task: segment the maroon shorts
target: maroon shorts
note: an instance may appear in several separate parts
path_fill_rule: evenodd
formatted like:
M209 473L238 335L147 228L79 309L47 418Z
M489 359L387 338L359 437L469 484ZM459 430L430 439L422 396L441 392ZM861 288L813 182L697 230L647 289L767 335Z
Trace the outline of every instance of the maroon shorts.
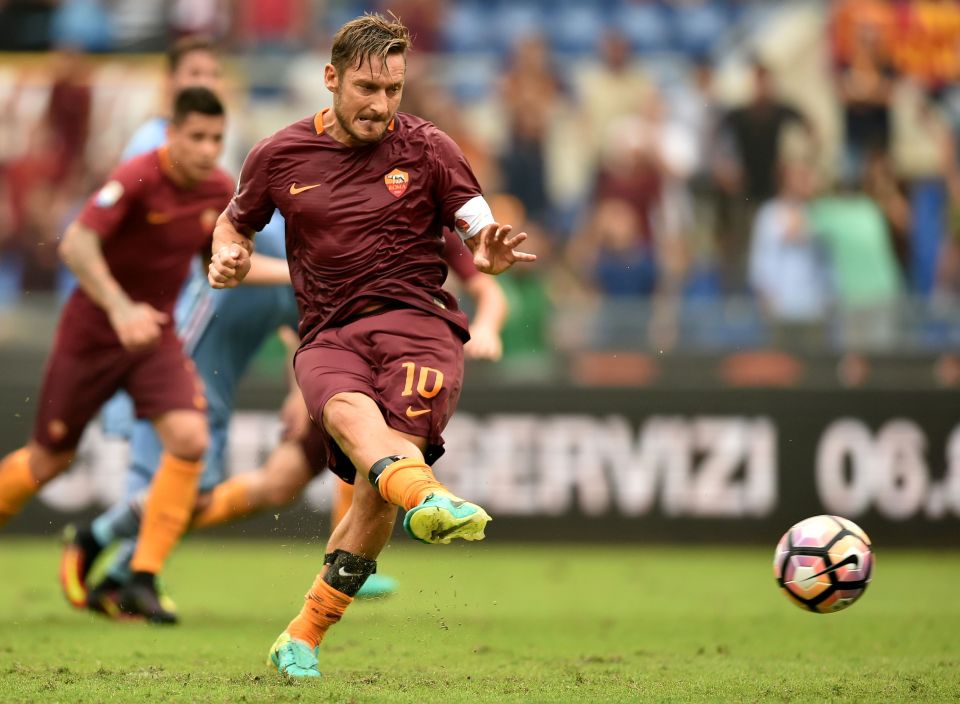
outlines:
M125 389L132 397L138 418L154 418L172 410L186 409L204 411L206 404L202 382L196 373L192 360L185 356L180 343L172 331L165 330L158 346L144 352L130 353L117 343L109 345L84 344L73 337L73 333L61 323L55 344L46 366L33 432L33 440L54 452L75 449L85 427L104 403L119 389Z
M326 445L330 468L346 481L353 482L356 470L322 428L323 409L332 396L342 392L358 392L367 395L377 403L388 426L398 431L427 439L425 457L430 464L443 454L442 432L454 411L460 395L463 375L463 340L444 319L416 309L402 308L378 312L356 320L341 327L324 330L309 344L298 351L294 361L294 369L309 412L320 434L313 437Z

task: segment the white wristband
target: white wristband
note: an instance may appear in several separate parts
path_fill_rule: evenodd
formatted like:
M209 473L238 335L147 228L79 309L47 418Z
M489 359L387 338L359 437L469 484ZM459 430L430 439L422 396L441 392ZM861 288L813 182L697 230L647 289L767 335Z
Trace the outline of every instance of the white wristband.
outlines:
M455 214L455 229L463 241L475 236L485 227L495 221L491 209L483 196L475 196L458 209Z

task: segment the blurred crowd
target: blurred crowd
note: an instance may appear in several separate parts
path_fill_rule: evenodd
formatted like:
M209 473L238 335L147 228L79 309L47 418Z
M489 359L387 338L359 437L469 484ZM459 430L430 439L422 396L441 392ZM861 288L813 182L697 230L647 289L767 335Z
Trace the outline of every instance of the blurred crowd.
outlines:
M223 46L232 126L226 165L236 172L247 150L259 137L331 103L321 81L332 30L365 9L391 10L409 25L415 37L402 109L432 120L462 145L499 218L527 230L541 263L501 278L512 310L503 341L507 356L535 358L558 348L735 350L771 346L802 353L947 350L960 334L954 300L960 291L960 89L960 3L953 0L839 0L835 2L753 2L730 0L551 0L395 0L376 3L294 0L0 0L0 51L42 51L41 56L5 54L0 65L0 307L25 294L63 286L54 248L65 223L114 164L128 135L163 104L163 52L176 37L203 32Z

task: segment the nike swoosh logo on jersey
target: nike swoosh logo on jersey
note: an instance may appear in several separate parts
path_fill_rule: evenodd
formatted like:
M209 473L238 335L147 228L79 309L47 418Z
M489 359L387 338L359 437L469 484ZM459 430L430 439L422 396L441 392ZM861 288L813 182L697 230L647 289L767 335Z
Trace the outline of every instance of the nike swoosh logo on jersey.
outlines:
M172 217L170 214L156 211L149 211L146 216L146 220L148 224L159 225L167 223L171 221Z
M321 183L298 187L295 182L290 186L289 193L292 195L296 195L305 191L307 191L322 185Z
M413 410L412 406L407 406L406 413L407 417L412 418L432 412L431 409Z

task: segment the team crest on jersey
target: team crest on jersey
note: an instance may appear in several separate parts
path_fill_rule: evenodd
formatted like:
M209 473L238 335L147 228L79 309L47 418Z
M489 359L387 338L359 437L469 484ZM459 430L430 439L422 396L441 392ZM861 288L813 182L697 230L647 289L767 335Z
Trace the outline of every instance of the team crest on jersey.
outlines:
M409 173L395 168L384 177L385 184L388 190L394 197L399 198L406 192L409 184Z
M116 204L123 195L124 189L121 183L115 180L111 180L102 187L98 192L95 198L95 203L98 207L105 208L109 208Z

